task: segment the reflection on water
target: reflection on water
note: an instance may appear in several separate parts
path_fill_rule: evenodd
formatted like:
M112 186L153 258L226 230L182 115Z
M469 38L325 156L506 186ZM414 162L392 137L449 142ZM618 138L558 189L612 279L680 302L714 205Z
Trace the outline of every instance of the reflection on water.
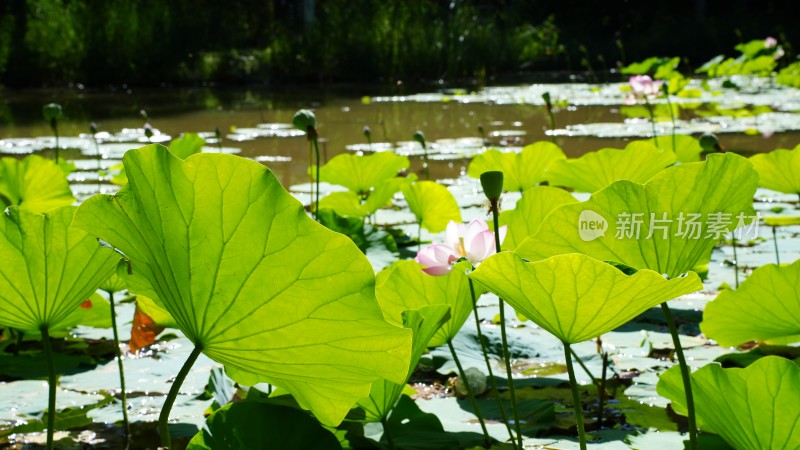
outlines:
M124 128L142 127L144 120L140 111L146 111L152 126L175 138L182 132L213 132L217 126L225 137L238 128L252 128L264 123L290 123L295 110L313 107L318 118L323 160L344 152L347 145L366 143L362 127L371 126L373 142L409 141L417 129L424 131L427 141L479 137L478 126L482 125L493 145L521 145L549 138L544 133L548 123L544 107L518 104L502 105L489 103L425 102L365 102L363 94L386 94L369 87L328 91L305 88L287 88L276 90L241 88L180 88L164 87L159 89L69 90L4 91L0 101L0 138L48 136L52 133L40 114L42 105L55 100L64 106L64 118L59 126L62 136L68 137L87 132L90 122L96 122L101 131L116 132ZM223 146L241 148L241 155L256 158L268 165L286 186L307 181L308 145L303 137L264 137L242 141L224 140ZM760 135L728 134L720 136L721 144L729 150L751 152L794 147L798 141L798 132L775 134L767 138ZM556 112L556 126L624 121L618 106L582 106L563 108ZM624 147L625 140L561 136L556 139L568 156L573 157L604 147ZM430 161L432 177L453 178L466 168L466 159ZM420 170L420 158L414 156L411 169Z

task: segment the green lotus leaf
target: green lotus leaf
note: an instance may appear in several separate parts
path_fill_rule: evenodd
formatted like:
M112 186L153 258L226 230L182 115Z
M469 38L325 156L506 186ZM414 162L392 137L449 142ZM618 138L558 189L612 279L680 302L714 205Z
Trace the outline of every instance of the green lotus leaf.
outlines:
M429 305L444 305L450 307L450 319L439 330L427 346L437 347L445 344L456 335L472 312L473 306L469 282L464 272L471 267L468 263L460 263L445 275L437 276L428 275L421 270L423 266L412 260L400 260L376 275L376 296L386 320L392 324L403 325L402 312L409 310L416 310ZM475 292L477 297L486 291L479 288Z
M673 136L662 136L658 138L657 143L655 138L651 138L644 141L655 145L661 149L671 149L677 159L680 163L696 162L701 161L701 155L703 150L698 139L690 135L681 134L677 134Z
M715 299L706 306L700 326L705 335L716 340L722 346L734 346L753 341L764 342L777 345L788 344L800 341L800 269L800 260L788 266L765 265L757 269L735 290L725 289Z
M360 195L368 195L372 189L377 187L386 181L397 176L398 172L409 167L409 161L407 157L388 152L378 152L367 156L359 156L351 154L343 154L337 155L320 168L320 180L343 186Z
M384 380L373 383L371 391L368 397L359 401L358 405L365 413L364 422L378 422L386 418L401 396L411 375L416 368L420 358L428 348L428 344L443 324L450 320L450 307L443 305L429 305L413 311L403 311L402 318L404 327L409 328L413 333L410 363L405 381L399 384Z
M572 203L577 203L576 199L568 192L561 189L548 186L536 186L526 190L518 201L514 209L501 212L499 219L500 225L508 225L507 233L502 245L502 250L513 250L526 238L536 233L545 217L551 212L560 206Z
M394 194L413 181L408 178L395 177L383 181L369 193L365 201L362 196L352 191L338 192L333 192L320 200L320 210L328 208L333 210L339 215L343 217L351 217L362 218L373 214L390 202Z
M794 362L778 356L767 356L744 368L723 368L717 364L708 364L691 375L692 391L699 425L705 431L717 433L731 446L739 450L794 449L800 448L800 400L800 367ZM657 385L657 393L671 400L673 409L679 414L686 415L685 397L679 366L674 366L662 374Z
M618 180L627 180L639 183L644 183L666 167L676 163L675 154L669 151L663 151L651 144L643 141L633 141L627 145L625 149L606 148L593 152L587 153L576 159L567 159L554 161L548 169L547 177L551 185L568 187L580 192L595 192Z
M70 226L76 207L68 206L60 207L43 214L36 213L13 205L0 218L0 283L0 324L28 332L38 332L43 326L50 330L63 329L70 325L67 319L97 288L113 272L119 257L113 250L99 246L96 239L80 229Z
M478 179L482 173L490 171L501 171L504 175L504 191L523 191L540 183L547 179L546 171L553 162L567 158L562 151L556 144L545 141L541 141L524 147L520 153L504 152L495 149L491 149L475 157L471 162L468 168L468 176Z
M127 287L124 277L128 269L128 264L126 260L121 259L118 264L115 272L114 272L97 288L106 292L113 293L125 290Z
M209 416L203 427L189 442L187 450L289 449L306 450L335 450L343 448L334 434L324 428L321 424L305 413L294 408L253 401L245 401L227 404Z
M181 159L185 159L192 155L203 152L201 151L206 142L203 138L196 134L192 133L184 133L179 138L172 140L169 144L168 148L170 152Z
M36 155L30 155L22 160L9 157L0 159L0 207L4 208L13 205L17 205L35 212L42 213L54 208L72 204L75 200L65 175L61 168L51 161Z
M624 180L618 181L594 194L590 200L560 207L547 216L537 233L520 244L517 251L524 259L535 260L566 253L583 253L600 260L618 262L637 269L650 269L672 277L685 273L696 266L708 263L712 249L725 234L752 221L756 216L751 204L759 177L748 160L736 154L710 154L706 162L682 164L665 169L643 185Z
M791 226L800 225L800 217L796 216L769 216L764 218L764 225L771 227L776 227Z
M503 252L490 257L469 275L510 304L519 312L565 343L574 344L591 339L613 330L647 310L665 301L702 289L702 284L697 274L691 273L687 276L668 280L654 271L641 270L629 276L611 265L581 254L570 254L555 256L539 262L527 262L514 252Z
M446 187L431 181L419 181L404 186L402 191L410 209L422 227L433 233L443 232L450 221L462 222L460 210L452 194Z
M116 194L90 197L80 208L75 219L76 224L122 251L131 260L132 274L128 279L130 289L153 297L172 315L179 329L210 358L226 366L229 376L247 386L263 381L286 388L304 408L310 409L323 423L337 425L352 405L369 393L371 382L380 378L402 383L408 367L411 332L385 323L374 295L374 274L369 262L351 240L312 221L266 166L234 155L203 153L181 160L161 146L153 145L127 152L123 160L130 183ZM150 285L149 291L134 286Z
M750 159L754 166L760 177L759 186L779 192L800 194L800 144L792 150L784 149L778 149L768 153L754 155Z

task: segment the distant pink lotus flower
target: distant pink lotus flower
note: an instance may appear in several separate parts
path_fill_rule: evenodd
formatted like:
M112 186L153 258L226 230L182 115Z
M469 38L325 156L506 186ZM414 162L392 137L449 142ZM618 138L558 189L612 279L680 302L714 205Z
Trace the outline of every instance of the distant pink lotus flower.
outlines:
M771 48L775 47L778 43L777 39L771 36L768 36L764 41L764 47L767 48Z
M656 98L659 94L664 81L661 80L653 80L649 75L636 75L629 78L629 84L634 95L638 98Z
M444 275L450 271L453 262L462 257L466 258L475 266L496 252L496 247L493 232L485 221L481 219L475 219L466 225L452 221L446 227L444 244L433 244L417 253L416 261L425 266L422 270L430 275ZM503 225L499 230L500 241L503 241L508 227Z

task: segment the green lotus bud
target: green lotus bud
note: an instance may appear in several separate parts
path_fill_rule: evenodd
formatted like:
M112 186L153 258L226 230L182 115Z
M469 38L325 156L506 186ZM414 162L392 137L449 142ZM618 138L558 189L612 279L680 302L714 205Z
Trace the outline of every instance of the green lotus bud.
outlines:
M549 92L544 92L541 97L549 109L552 106L551 97Z
M218 128L220 127L216 127L214 132L217 140L221 140L222 135L221 134L221 130Z
M704 133L699 139L700 146L703 148L704 152L711 152L720 151L721 149L719 142L717 138L714 134L710 133Z
M485 138L485 130L482 124L478 124L477 129L482 138L486 139Z
M152 126L148 123L146 123L143 128L145 136L149 139L152 137L154 133L153 132Z
M46 121L51 122L61 117L62 113L62 105L55 103L49 103L43 107L43 115Z
M98 129L97 124L93 122L91 122L89 126L90 132L93 136L94 135L97 133Z
M371 141L371 128L368 126L364 126L363 130L363 134L368 141Z
M426 143L424 133L418 130L414 133L413 138L413 140L420 143L423 148L426 148Z
M310 110L305 109L301 109L295 113L293 119L293 123L296 128L307 133L311 130L316 130L317 125L317 121L314 113Z
M490 172L485 172L480 175L480 179L482 187L486 196L490 201L494 201L500 198L503 188L503 172L499 171L488 171Z

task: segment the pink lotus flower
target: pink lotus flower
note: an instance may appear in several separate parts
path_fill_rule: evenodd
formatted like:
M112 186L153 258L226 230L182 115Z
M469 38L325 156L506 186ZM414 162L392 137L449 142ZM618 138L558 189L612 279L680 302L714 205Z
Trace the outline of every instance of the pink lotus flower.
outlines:
M466 225L451 221L446 227L444 244L432 244L419 252L414 260L427 267L421 270L430 275L444 275L450 271L453 262L462 257L466 258L475 266L496 252L494 233L483 219L475 219ZM503 241L508 227L503 225L499 230L500 241Z
M629 78L629 84L634 95L638 98L656 98L659 94L664 81L661 80L653 80L649 75L637 75Z
M778 43L777 39L771 36L768 36L764 41L764 47L768 49L769 48L775 47Z

